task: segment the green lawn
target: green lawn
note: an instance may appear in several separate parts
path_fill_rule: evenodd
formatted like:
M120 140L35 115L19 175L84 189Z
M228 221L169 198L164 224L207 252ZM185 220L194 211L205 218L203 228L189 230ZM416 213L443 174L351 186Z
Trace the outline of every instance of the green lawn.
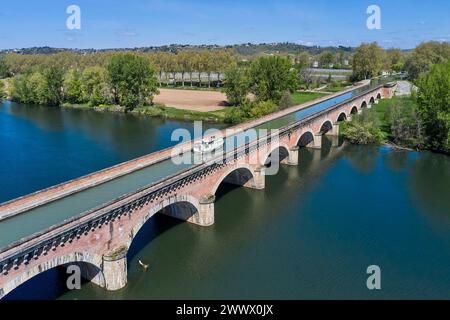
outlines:
M314 92L294 92L296 93L292 94L292 99L294 103L294 105L299 105L312 100L328 95L324 93Z
M412 97L392 97L394 98L380 100L379 104L373 106L370 112L374 112L379 120L382 130L388 134L390 134L391 128L390 129L389 113L389 109L393 106L398 106L403 107L414 108L416 103Z
M132 113L153 116L161 117L171 119L191 121L199 121L199 120L211 122L223 122L225 115L225 110L220 110L212 112L201 112L182 109L173 108L160 105L155 105L153 106L149 106L139 107L133 110Z

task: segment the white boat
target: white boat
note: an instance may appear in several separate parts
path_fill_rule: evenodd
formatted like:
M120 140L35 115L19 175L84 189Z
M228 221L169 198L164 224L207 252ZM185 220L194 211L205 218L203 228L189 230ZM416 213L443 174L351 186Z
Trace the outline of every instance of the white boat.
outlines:
M223 148L224 139L220 137L218 138L214 136L212 136L207 139L203 139L202 142L194 144L194 148L193 149L194 153L198 153L205 154L210 153L217 149Z

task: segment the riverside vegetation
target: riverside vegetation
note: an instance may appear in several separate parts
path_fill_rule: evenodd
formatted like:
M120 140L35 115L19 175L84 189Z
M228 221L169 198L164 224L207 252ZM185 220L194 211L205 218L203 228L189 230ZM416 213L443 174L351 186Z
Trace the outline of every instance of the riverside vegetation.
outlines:
M413 79L417 79L435 64L450 60L450 47L449 43L429 42L420 45L411 52L404 52L398 49L384 50L375 43L362 45L356 49L331 51L326 49L313 56L307 49L298 53L278 54L243 59L229 48L216 48L209 50L178 50L174 52L110 52L106 51L82 54L71 51L59 51L53 54L28 54L8 53L0 58L0 78L8 78L0 81L0 94L21 103L71 107L92 108L96 110L130 112L171 118L222 121L236 123L248 120L316 98L324 94L297 92L299 88L309 89L320 85L309 71L313 61L319 61L321 67L342 67L345 61L350 63L353 69L352 81L375 77L385 71L407 71ZM207 88L211 87L211 73L225 73L225 77L219 80L231 106L224 111L207 113L178 110L153 103L153 98L162 84L162 77L172 74L174 80L180 73L182 88L187 82L193 88L193 76L196 72L199 78L197 84L202 87L201 74L207 74ZM425 132L430 135L446 133L445 116L439 115L439 121L420 112ZM341 83L333 81L330 76L327 82L330 91L337 91L352 83L345 81ZM426 121L440 124L439 131L431 132L432 126L426 126ZM442 143L429 141L430 148L442 150ZM422 106L430 98L422 94ZM174 86L180 85L176 80Z
M371 109L366 110L360 115L355 115L350 122L342 124L342 133L352 143L361 144L378 143L389 141L404 147L418 149L425 149L450 154L450 60L445 63L432 66L430 71L421 73L414 81L417 87L417 92L413 92L411 97L395 97L389 100L383 100Z

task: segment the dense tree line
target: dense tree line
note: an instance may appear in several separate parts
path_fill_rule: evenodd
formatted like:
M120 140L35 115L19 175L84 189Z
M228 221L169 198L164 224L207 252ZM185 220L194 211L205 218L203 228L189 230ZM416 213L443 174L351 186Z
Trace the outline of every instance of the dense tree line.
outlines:
M432 65L429 71L421 72L418 79L414 82L417 86L417 93L413 93L412 97L404 98L396 98L382 101L375 109L365 110L362 115L355 115L351 122L344 124L344 135L352 142L361 144L381 142L387 139L399 145L412 148L433 150L450 154L450 60L444 63Z
M183 87L185 84L185 78L188 74L192 86L192 77L193 73L197 73L200 78L200 72L208 75L208 86L211 86L211 73L222 73L237 61L232 51L224 50L211 51L207 50L197 51L185 50L175 54L168 52L144 53L133 53L133 55L142 57L152 63L159 75L160 85L164 74L167 80L169 74L174 78L176 73L181 73ZM81 54L70 51L64 51L53 54L38 54L28 55L13 53L6 54L4 58L0 60L0 77L17 75L29 72L40 71L47 69L56 64L65 71L72 69L79 69L83 70L90 67L106 67L106 64L118 53L110 52L103 52L88 54Z
M297 71L292 65L291 61L287 57L273 56L261 57L252 62L248 65L231 67L226 73L226 85L224 90L230 103L236 106L228 111L227 120L234 123L256 118L274 112L281 107L289 107L290 95L297 89L298 83L297 77L298 75ZM249 93L255 97L254 101L249 100Z
M406 71L410 79L414 81L418 79L420 75L429 71L434 64L444 63L450 59L450 43L446 42L435 42L433 41L420 44L410 52L404 52L398 49L390 49L386 50L380 47L377 43L363 44L356 49L352 59L353 75L354 80L368 79L380 75L382 71L397 71L395 72Z
M450 58L446 63L433 65L429 72L420 76L417 82L418 87L417 100L419 117L423 125L425 132L425 143L427 147L433 150L446 152L450 154Z
M81 103L88 103L93 106L104 104L116 104L131 109L137 106L152 102L153 96L157 91L157 83L154 69L148 60L138 55L130 53L112 54L105 66L93 66L82 69L78 67L71 67L67 69L63 66L55 64L45 68L32 68L14 77L11 84L11 97L15 100L25 103L49 105L58 106L65 102L76 104Z

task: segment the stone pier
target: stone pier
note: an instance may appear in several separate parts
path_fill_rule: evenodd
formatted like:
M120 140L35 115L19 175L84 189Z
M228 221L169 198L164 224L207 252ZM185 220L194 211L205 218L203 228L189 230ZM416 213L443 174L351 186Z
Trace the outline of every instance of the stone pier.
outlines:
M103 256L103 272L105 280L105 288L109 291L115 291L120 289L126 286L127 282L127 247L123 246L114 251Z

